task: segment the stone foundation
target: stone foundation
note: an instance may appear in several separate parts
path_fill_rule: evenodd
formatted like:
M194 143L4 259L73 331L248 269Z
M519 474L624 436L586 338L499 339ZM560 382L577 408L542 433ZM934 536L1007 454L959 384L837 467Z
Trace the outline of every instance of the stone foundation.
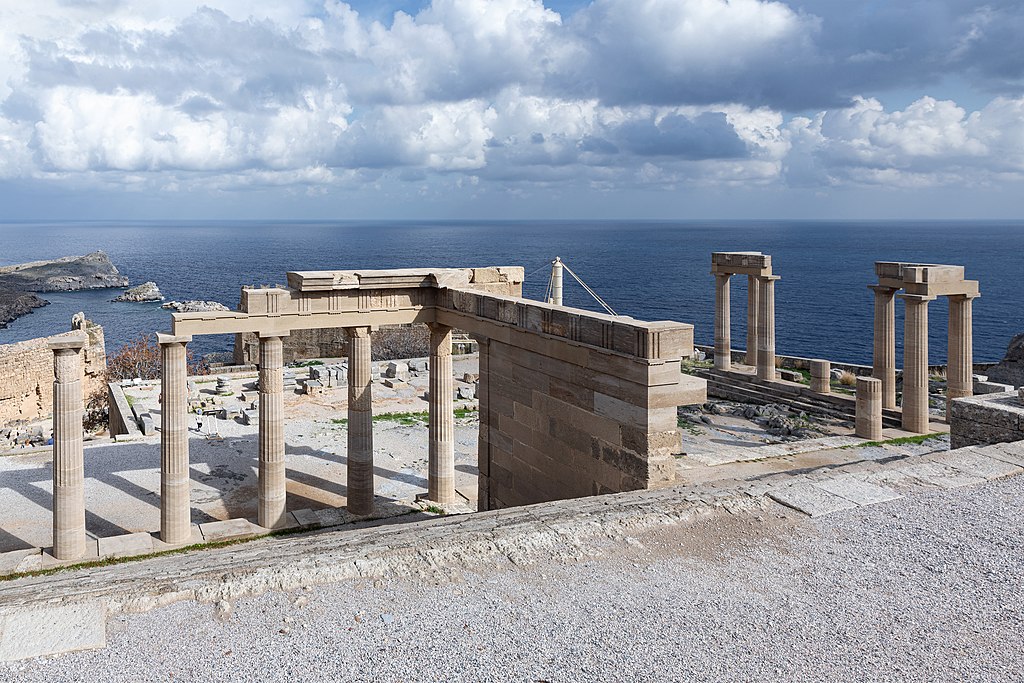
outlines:
M1024 440L1024 406L1017 392L1004 392L956 399L952 401L950 425L951 435L951 448L961 448L967 446L1014 442Z

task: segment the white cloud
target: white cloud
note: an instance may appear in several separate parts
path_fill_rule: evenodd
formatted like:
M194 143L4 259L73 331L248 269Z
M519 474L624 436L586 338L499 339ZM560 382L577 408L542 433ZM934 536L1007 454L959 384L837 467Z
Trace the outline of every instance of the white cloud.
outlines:
M397 11L388 25L364 17L340 0L153 0L40 0L0 6L0 179L44 178L53 183L99 183L180 191L289 186L297 188L415 183L451 177L451 187L522 183L553 187L561 183L592 184L603 188L759 184L829 187L846 184L915 186L1017 179L1024 171L1024 99L1010 87L1024 77L1024 60L1017 45L992 45L1024 15L1005 3L949 5L931 34L911 39L896 18L889 29L837 0L802 6L795 0L597 0L566 18L535 0L434 0L415 16ZM921 78L953 68L1011 89L973 113L951 100L923 97L899 111L886 111L871 89L904 83L916 69ZM821 113L786 120L812 103ZM926 10L916 5L908 14L919 19Z

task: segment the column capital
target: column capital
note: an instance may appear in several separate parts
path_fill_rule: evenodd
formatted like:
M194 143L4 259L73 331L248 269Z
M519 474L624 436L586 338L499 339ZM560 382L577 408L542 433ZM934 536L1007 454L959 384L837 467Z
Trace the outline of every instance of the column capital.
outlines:
M956 294L946 295L949 300L958 300L956 301L964 300L971 301L981 297L981 293L972 293L968 294Z
M351 338L359 338L368 337L371 332L371 326L361 326L359 327L348 327L344 328L347 335Z
M286 337L290 336L290 332L286 331L280 332L281 331L276 331L272 333L257 332L258 336L261 341L273 339L282 339Z
M873 291L877 294L883 294L894 295L898 290L898 289L878 284L867 285L867 288Z
M78 352L88 344L88 335L84 332L79 331L53 339L48 342L48 348L54 352L67 351Z
M192 335L177 335L165 333L158 333L156 335L158 344L162 346L174 344L186 344L192 342Z
M758 280L762 282L774 282L780 280L782 276L768 274L770 275L759 275L753 276Z
M896 295L908 304L925 304L936 299L936 295L928 295L908 294L905 293Z
M448 331L453 329L451 326L436 322L429 322L425 323L432 332L444 333Z
M711 274L716 278L721 278L727 280L731 278L733 274L731 273L726 273L711 271Z

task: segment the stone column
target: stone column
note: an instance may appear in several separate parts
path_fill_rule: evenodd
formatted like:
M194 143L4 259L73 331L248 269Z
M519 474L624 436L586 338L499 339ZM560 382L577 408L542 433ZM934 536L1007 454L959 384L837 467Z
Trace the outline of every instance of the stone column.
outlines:
M161 351L161 515L160 537L163 542L174 545L183 544L191 540L189 447L188 438L189 416L188 412L187 363L186 344L191 341L191 336L177 336L158 334L157 338Z
M830 394L831 366L830 361L826 360L812 360L810 363L810 389L817 393L826 394Z
M923 434L929 432L928 390L928 302L936 298L928 296L903 294L899 296L905 301L904 363L903 380L902 425L904 430Z
M62 337L48 344L54 355L53 414L53 555L57 560L72 560L84 556L86 548L83 440L83 418L84 410L82 380L81 351L89 343L85 332Z
M897 290L878 285L868 287L875 292L874 318L873 365L872 376L882 381L882 397L883 407L891 409L896 407L895 319L895 309L894 296Z
M454 388L451 349L451 327L435 323L428 323L430 330L429 401L429 426L428 498L439 504L446 505L455 502L454 469Z
M369 327L346 328L349 339L348 417L347 489L349 511L357 515L368 515L373 512L374 500L374 480L371 369L371 339Z
M781 277L772 275L757 277L759 283L758 350L757 378L765 380L776 380L775 355L775 302L774 287L775 283Z
M973 395L973 351L972 302L975 296L959 295L949 296L947 392L946 418L948 423L951 414L952 402L954 398L968 397Z
M855 436L873 441L879 441L882 437L882 383L878 378L857 377L856 382L855 425Z
M758 345L757 341L759 310L759 287L756 276L748 275L748 282L747 323L747 331L745 364L757 368L757 363Z
M714 369L727 371L731 369L731 342L730 319L730 295L729 274L715 274L715 291L716 297L715 302L714 341Z
M283 375L283 345L281 336L261 336L259 340L259 456L258 470L259 490L258 525L270 529L280 527L285 523L286 509L286 485Z
M479 351L479 381L477 394L478 400L479 433L478 438L478 511L485 511L489 509L490 445L489 378L489 363L490 339L485 337L475 337Z

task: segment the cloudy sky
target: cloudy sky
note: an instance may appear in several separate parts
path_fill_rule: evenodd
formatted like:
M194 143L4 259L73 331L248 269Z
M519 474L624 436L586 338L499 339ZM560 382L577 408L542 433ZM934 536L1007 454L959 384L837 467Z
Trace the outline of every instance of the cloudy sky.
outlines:
M431 0L31 0L2 0L0 12L0 219L69 218L661 217L1023 217L1024 193L1024 4L1017 0Z

